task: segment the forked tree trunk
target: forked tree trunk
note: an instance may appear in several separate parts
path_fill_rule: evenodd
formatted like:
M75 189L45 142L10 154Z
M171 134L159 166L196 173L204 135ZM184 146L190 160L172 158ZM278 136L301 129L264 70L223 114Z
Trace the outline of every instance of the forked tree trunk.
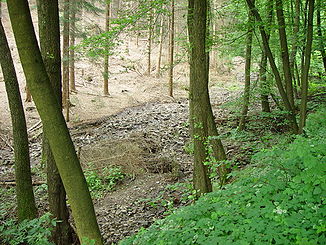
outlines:
M69 26L69 40L70 38L69 47L69 77L70 91L72 92L76 92L75 75L75 52L73 48L72 48L75 44L76 24L76 20L77 4L76 0L70 0L70 11Z
M58 4L58 0L38 0L37 2L38 12L39 36L41 52L47 73L51 82L53 90L60 105L62 100L61 91L61 74L60 39L60 32L59 19ZM52 215L59 221L52 232L52 240L58 245L72 244L72 233L73 229L70 227L69 220L69 213L66 202L66 193L60 176L48 141L44 133L42 151L42 159L46 162L47 172L48 197L49 201L49 209Z
M66 120L68 123L69 119L69 109L70 105L69 100L69 10L70 0L64 0L63 12L64 18L63 23L64 21L63 28L63 52L62 57L63 55L62 68L62 89L63 95L62 93L63 107L64 108L66 115Z
M245 85L243 99L242 109L242 113L241 115L238 129L241 131L245 129L246 120L248 112L250 95L250 85L251 63L252 43L253 34L254 28L254 17L251 10L249 8L248 17L248 29L246 42L245 67Z
M173 97L173 80L174 56L174 27L175 23L174 22L175 6L174 0L171 0L171 9L170 24L170 28L169 33L170 31L169 44L169 96Z
M267 81L267 57L266 52L264 48L262 48L262 52L261 59L259 67L260 91L261 102L262 112L271 112L269 101L270 88L270 84ZM270 26L272 25L274 12L273 5L273 0L268 0L267 3L267 12L268 16L267 18L267 22ZM267 30L267 37L269 41L270 35L270 30Z
M285 25L285 21L283 9L283 1L281 0L276 0L276 12L277 16L279 33L280 45L281 49L282 63L284 75L286 94L287 96L292 109L294 109L294 96L293 91L292 74L290 62L289 55Z
M109 95L108 83L109 73L109 49L107 48L105 48L104 60L104 64L103 77L104 78L103 83L103 91L104 95ZM106 18L105 26L105 30L107 33L110 29L110 14L111 10L110 6L111 2L110 0L107 0L106 5L106 11L105 20ZM106 45L108 45L107 43Z
M306 45L305 54L304 64L302 73L301 82L301 97L300 116L299 133L303 133L303 129L305 125L306 118L307 104L308 82L308 75L310 66L311 54L312 50L313 32L313 22L314 4L314 0L308 0L309 9L307 23Z
M37 215L37 210L34 197L31 174L30 163L28 140L24 111L20 94L19 87L13 62L3 26L0 17L0 62L2 69L11 116L13 132L15 166L16 192L17 208L18 220L21 221L28 219L34 219Z
M283 86L281 77L277 67L271 50L269 44L268 39L268 35L266 34L262 19L254 4L253 4L251 0L246 0L248 6L251 10L257 21L257 23L259 27L262 39L264 48L267 56L273 73L275 78L276 83L284 105L286 109L288 112L288 118L291 124L293 133L296 134L298 133L298 126L295 115L294 110L289 101L286 93Z
M8 9L18 51L25 75L38 111L43 124L44 131L49 141L50 146L67 194L76 226L79 239L84 243L86 239L94 240L96 245L101 245L103 244L96 218L94 209L90 194L72 141L57 98L53 90L42 59L35 34L27 0L8 0Z

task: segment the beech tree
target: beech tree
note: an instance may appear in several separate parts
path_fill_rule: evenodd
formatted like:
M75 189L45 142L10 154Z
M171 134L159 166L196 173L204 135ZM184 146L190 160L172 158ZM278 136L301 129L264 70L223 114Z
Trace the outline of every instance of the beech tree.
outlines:
M194 189L197 190L199 195L205 193L212 191L212 185L209 176L209 167L203 163L207 162L208 152L207 146L211 145L213 149L213 154L216 160L220 161L226 159L225 151L219 138L210 102L208 87L209 73L209 57L206 51L207 23L207 1L195 0L188 0L188 27L190 47L190 76L189 99L189 115L191 135L194 145L194 159L193 182ZM221 181L224 184L226 170L224 165L219 170Z
M59 20L58 1L56 0L38 0L37 2L40 46L43 60L48 75L54 92L61 108L62 95L61 90L61 64L60 41L60 31ZM69 213L66 202L66 193L60 176L46 135L44 135L43 140L42 153L42 157L46 164L47 171L47 179L49 203L49 209L52 215L59 221L52 232L53 236L52 237L54 242L58 245L71 244L72 242L72 229L69 224Z
M72 212L76 225L78 236L82 243L88 240L93 240L96 245L101 245L103 244L96 218L94 208L84 175L65 121L61 111L60 104L53 90L42 59L35 34L27 0L8 0L8 9L18 51L25 75L38 111L42 121L45 134L49 142L54 158L67 193Z
M20 94L18 81L10 51L0 17L0 62L4 78L11 116L13 133L15 168L16 190L17 208L18 220L21 221L27 219L34 219L37 215L37 210L34 197L31 174L28 138L24 111Z

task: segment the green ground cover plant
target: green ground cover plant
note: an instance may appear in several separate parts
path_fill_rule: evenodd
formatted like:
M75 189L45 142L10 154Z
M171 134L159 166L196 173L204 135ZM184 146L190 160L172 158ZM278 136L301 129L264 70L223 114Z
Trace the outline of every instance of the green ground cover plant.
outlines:
M290 144L279 144L268 150L262 150L253 157L251 166L235 174L233 183L227 185L222 189L201 197L194 205L186 207L163 219L158 221L148 229L143 229L137 234L120 242L121 245L138 244L159 244L163 245L168 244L201 244L205 245L216 244L258 244L294 244L309 245L326 244L325 198L326 190L326 109L324 108L310 115L305 130L305 135L299 136Z

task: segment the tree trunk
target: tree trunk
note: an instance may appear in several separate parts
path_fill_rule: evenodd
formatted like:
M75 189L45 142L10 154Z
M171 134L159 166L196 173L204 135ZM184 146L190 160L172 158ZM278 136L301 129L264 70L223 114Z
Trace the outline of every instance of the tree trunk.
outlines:
M253 32L254 30L254 17L252 13L253 12L249 10L248 15L248 29L246 42L245 67L245 85L243 98L242 111L238 129L241 131L244 130L246 122L246 118L248 113L249 102L250 96L250 84L251 64L252 43Z
M299 133L303 133L303 129L305 125L306 118L307 104L308 82L308 76L310 65L311 54L312 50L313 32L313 22L314 4L314 0L308 0L309 10L308 14L307 27L305 57L304 61L305 61L303 68L301 80L301 95L300 118Z
M68 123L69 119L69 109L70 105L69 100L69 10L70 0L64 0L63 12L63 23L64 21L63 28L63 52L62 57L63 55L62 68L62 89L63 93L62 97L63 101L63 108L65 109L66 115L66 120Z
M324 67L324 71L326 74L326 54L324 46L323 36L321 22L321 10L320 12L321 4L322 4L320 0L318 0L317 9L317 32L319 40L318 45L319 43L319 48L321 55Z
M160 77L161 73L161 68L162 52L163 48L164 34L164 17L162 14L161 18L160 29L160 35L159 52L157 62L157 72L156 70L157 74L157 77Z
M14 148L15 168L16 190L18 220L21 221L27 219L32 219L37 217L37 210L34 197L31 174L30 163L28 140L24 111L20 94L19 87L13 62L8 44L2 24L0 20L0 61L4 78L5 84L10 110L12 123L13 133Z
M152 28L153 22L153 14L151 9L149 13L148 28L148 41L147 52L148 56L147 75L150 76L151 74L151 60L152 44L152 36L153 26Z
M266 34L262 19L254 4L253 4L251 0L246 0L247 3L253 14L254 15L260 30L264 48L270 64L273 73L275 78L276 83L284 105L286 109L288 112L288 118L291 124L293 133L297 134L298 132L298 126L293 108L290 103L289 101L286 93L283 86L281 77L277 67L271 50L269 44L268 39L268 35Z
M69 47L73 47L75 44L76 24L76 20L77 4L76 0L70 0L70 5L69 7L70 11L69 26L69 38L70 40ZM75 77L75 52L73 48L69 48L69 77L70 91L72 92L76 92Z
M104 67L103 76L104 80L103 85L103 91L104 95L109 95L108 83L109 73L109 48L107 48L105 49L104 60ZM106 8L105 23L105 30L107 33L110 29L110 14L111 10L110 5L111 1L108 0L106 3Z
M212 191L212 185L209 177L208 166L204 164L207 158L207 152L206 145L208 138L208 127L207 120L208 116L207 100L209 100L208 93L208 80L207 57L205 48L206 36L206 25L207 5L207 1L197 0L189 0L188 15L188 27L191 50L190 65L190 86L189 99L191 132L194 143L194 158L193 185L194 189L198 191L198 195Z
M40 45L43 61L48 75L58 102L61 104L61 68L60 45L60 34L58 2L57 0L38 0L37 3L38 11L39 35ZM69 212L66 203L66 193L61 179L48 141L45 135L43 136L42 157L45 160L47 168L47 179L49 202L49 209L51 213L59 221L52 232L52 240L58 245L72 244L72 233L73 229L70 227L69 220Z
M298 38L300 22L300 2L299 0L295 0L295 13L291 15L295 16L294 17L294 21L293 26L294 24L293 32L292 43L292 47L290 55L290 67L292 72L292 76L294 83L294 92L296 96L297 97L298 97L298 93L297 89L298 85L297 81L295 77L295 66L296 58L298 43Z
M289 53L288 49L287 38L285 27L285 20L283 10L283 4L282 0L276 0L276 11L278 23L279 35L281 51L282 60L284 76L286 93L287 96L292 109L294 109L294 98L293 91L292 74L289 57Z
M95 241L95 245L101 245L103 244L97 222L91 197L72 141L65 121L60 109L60 105L54 92L48 76L38 47L28 4L27 0L9 0L7 3L11 22L21 62L23 67L24 73L43 124L44 131L49 141L50 146L67 194L76 226L79 239L83 242L87 238Z
M169 96L173 97L173 80L174 56L174 23L175 5L174 0L171 0L171 7L170 26L170 32L169 41Z

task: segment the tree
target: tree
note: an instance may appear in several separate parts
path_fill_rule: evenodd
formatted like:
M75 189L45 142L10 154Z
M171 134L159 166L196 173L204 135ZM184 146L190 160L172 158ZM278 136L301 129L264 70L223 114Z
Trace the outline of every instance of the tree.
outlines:
M246 116L247 118L249 104L250 94L250 89L251 69L251 60L252 46L252 42L254 27L254 17L252 13L253 12L249 10L248 15L248 29L246 43L245 65L245 85L243 99L242 109L242 113L241 115L238 129L241 130L239 131L244 130L246 121Z
M63 28L63 52L62 57L63 55L62 68L62 89L63 93L62 95L63 103L62 103L66 113L66 120L68 123L69 119L69 110L70 106L69 97L69 14L70 0L64 0L63 5L64 3L63 10L63 23L64 21Z
M72 141L65 121L60 108L60 104L55 95L45 68L37 42L27 0L8 0L7 5L18 51L25 75L37 108L43 124L44 131L48 139L50 146L67 194L72 211L73 217L75 221L79 238L82 242L86 239L94 240L96 245L103 244L96 218L94 209L86 181L84 176Z
M61 103L62 99L61 92L61 65L60 42L60 33L58 4L58 0L38 0L37 2L40 46L43 60L54 92L61 108ZM47 167L47 179L49 203L49 209L52 215L59 221L52 233L53 240L57 245L72 244L72 229L69 224L69 212L66 203L66 193L61 179L48 141L45 134L43 140L42 155Z
M16 190L18 220L21 221L25 219L32 219L37 217L37 210L34 197L31 174L30 163L28 140L24 111L20 94L19 87L13 62L3 26L0 17L0 61L4 78L6 90L8 98L11 116L13 132L14 148L15 168Z
M198 191L198 195L212 191L212 185L208 173L208 166L203 164L207 158L207 150L205 145L208 138L208 126L207 122L208 114L207 100L208 92L208 79L207 60L205 47L206 39L206 25L207 5L207 1L193 0L189 0L188 13L188 26L190 46L190 79L189 100L190 122L192 138L194 143L194 158L193 185L194 189Z
M103 78L104 76L103 91L104 95L109 95L108 83L109 71L109 50L106 46L104 57L104 65ZM105 30L107 33L110 29L110 17L111 7L110 9L111 1L109 0L107 0L106 4L105 19Z
M284 88L283 85L281 76L276 64L274 57L269 44L269 39L267 33L266 34L264 23L255 5L252 1L253 0L246 0L247 3L250 10L251 10L257 21L257 24L259 28L263 44L263 48L264 48L270 64L275 80L278 89L282 99L284 105L286 110L288 113L288 118L291 124L293 133L297 134L299 129L298 126L295 115L294 109L289 101L288 97Z
M309 9L308 16L307 24L306 45L304 62L301 80L301 97L302 95L300 110L300 116L299 133L303 133L303 129L305 125L306 117L307 106L308 84L308 74L310 66L310 62L312 49L313 33L313 22L314 4L314 0L308 0Z
M317 3L317 32L319 40L319 50L321 54L322 59L324 67L324 71L326 74L326 54L324 44L324 39L322 30L321 11L321 4L322 4L321 0L318 0Z
M161 68L162 52L163 48L164 34L164 17L162 14L161 18L160 27L160 31L159 48L159 52L157 62L157 66L156 75L158 78L161 74Z
M74 48L71 48L75 46L76 28L76 20L77 4L76 0L71 0L70 3L69 9L70 14L69 23L69 47L71 47L69 50L69 79L70 91L72 92L76 92L75 77L75 52Z
M285 26L285 19L283 9L283 1L281 0L276 0L276 11L278 23L279 35L281 51L282 60L282 64L284 75L286 94L292 110L294 110L294 102L293 87L291 70L289 54L287 40L287 36Z
M174 56L174 37L175 27L174 29L175 22L174 24L175 5L174 0L171 0L171 10L170 23L170 27L169 34L170 32L169 41L169 96L173 97L173 80Z

